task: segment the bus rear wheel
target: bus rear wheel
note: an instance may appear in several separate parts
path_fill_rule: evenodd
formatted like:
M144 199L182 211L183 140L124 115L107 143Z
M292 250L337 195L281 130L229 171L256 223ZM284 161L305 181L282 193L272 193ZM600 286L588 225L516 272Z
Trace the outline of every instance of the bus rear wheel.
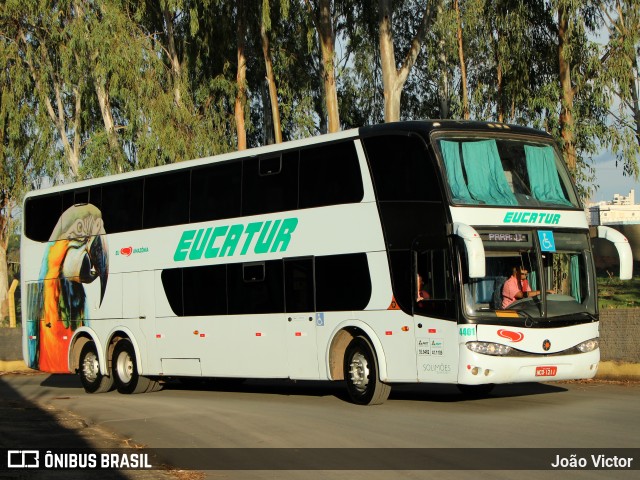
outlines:
M112 363L113 375L118 392L125 394L130 394L143 393L160 390L160 386L158 382L150 378L138 375L138 372L135 351L133 345L128 339L122 339L115 345L112 358Z
M361 405L374 405L384 403L390 394L391 389L390 385L386 384L379 380L377 358L373 347L368 339L362 336L357 336L349 344L346 350L344 360L344 376L347 383L347 389L350 399L355 403Z
M90 393L102 393L110 391L112 389L114 381L113 375L109 376L103 375L100 370L99 360L96 346L93 341L86 342L81 351L79 361L79 375L85 392Z

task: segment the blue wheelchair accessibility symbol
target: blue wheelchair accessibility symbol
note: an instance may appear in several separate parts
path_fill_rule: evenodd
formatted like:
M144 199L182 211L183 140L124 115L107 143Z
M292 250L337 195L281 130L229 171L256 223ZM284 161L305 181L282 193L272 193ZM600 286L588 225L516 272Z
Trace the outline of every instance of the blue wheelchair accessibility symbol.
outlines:
M551 252L556 252L555 242L554 238L553 231L544 231L540 230L542 231L538 231L538 236L542 251Z

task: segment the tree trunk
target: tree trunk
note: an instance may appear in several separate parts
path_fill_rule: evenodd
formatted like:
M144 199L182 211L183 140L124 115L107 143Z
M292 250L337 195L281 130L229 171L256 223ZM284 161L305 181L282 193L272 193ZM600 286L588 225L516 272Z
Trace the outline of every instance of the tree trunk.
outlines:
M638 88L638 78L632 75L630 90L632 101L631 107L635 124L635 133L638 144L640 147L640 104ZM633 67L632 71L637 73L640 72L637 57L634 57L632 63L633 63Z
M468 87L466 67L463 44L463 34L461 18L459 4L459 0L454 0L454 6L456 14L457 24L457 36L458 50L461 72L462 96L462 103L463 117L466 121L470 119L470 112L468 96Z
M504 116L503 95L503 76L502 67L498 60L496 76L497 74L497 121L503 124L504 120Z
M440 78L439 98L440 110L440 118L444 119L449 118L449 81L447 57L445 50L445 43L444 38L440 38L439 43L439 47L440 51L439 55L440 71L441 69ZM442 2L438 6L438 15L442 14Z
M328 128L329 132L336 132L340 130L338 102L335 74L335 38L331 14L331 0L320 0L318 19L318 30L320 39L323 65L323 75L325 98L328 120Z
M558 45L559 77L562 95L561 101L560 124L561 136L563 140L563 149L564 159L571 173L575 175L577 162L577 158L575 146L573 108L574 91L571 84L571 78L570 65L566 56L565 48L568 48L568 33L569 13L566 7L560 5L558 9Z
M389 2L384 0L379 0L380 13L379 26L379 33L380 53L382 70L384 93L384 116L385 122L389 122L398 121L400 117L400 101L402 87L398 88L399 81L395 63L395 55L392 30L391 25L391 14Z
M175 37L173 27L173 14L170 12L168 3L164 2L162 9L165 24L167 39L167 48L171 69L174 93L174 101L177 107L182 107L180 86L182 74L182 70L175 42Z
M100 78L94 78L94 84L103 120L104 127L106 132L110 149L113 155L113 159L115 163L115 168L117 173L121 173L125 170L122 164L122 153L116 130L115 120L114 119L111 108L109 91L103 84Z
M4 320L9 315L8 304L8 275L7 252L3 241L0 240L0 320Z
M247 96L246 89L246 74L247 68L245 52L246 36L245 13L244 0L238 0L237 5L238 12L237 27L237 77L236 75L237 91L235 101L234 113L236 124L238 146L238 150L246 150L247 144L245 118L245 108Z
M503 74L501 58L499 53L500 49L500 44L499 46L500 38L500 32L496 31L495 47L496 75L497 86L496 90L497 94L496 107L496 120L501 123L504 122L503 88Z
M7 257L8 239L10 230L10 218L1 213L0 214L0 320L3 320L8 314L8 300L7 296L8 288L8 270ZM0 201L0 211L8 212L5 214L10 215L10 210L6 197Z
M384 114L385 122L391 122L400 120L400 110L401 94L409 73L415 63L428 29L432 22L433 10L431 1L427 1L421 24L412 41L411 46L400 68L396 69L395 53L394 48L392 26L392 10L391 6L392 0L378 0L379 10L379 42L384 92Z
M266 73L266 79L268 84L269 95L271 107L271 114L273 122L274 135L275 143L282 143L282 135L276 84L273 70L273 66L270 54L270 47L268 33L264 24L262 21L261 26L261 34L263 54L265 63Z

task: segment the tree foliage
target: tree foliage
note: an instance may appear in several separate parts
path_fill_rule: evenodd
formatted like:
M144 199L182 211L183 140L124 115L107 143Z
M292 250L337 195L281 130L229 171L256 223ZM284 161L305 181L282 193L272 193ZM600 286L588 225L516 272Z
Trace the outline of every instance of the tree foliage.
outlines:
M636 0L346 0L271 0L226 2L222 0L4 0L0 9L0 303L3 299L7 243L23 192L42 185L134 170L269 143L278 138L289 140L371 123L418 118L465 118L513 123L544 129L559 139L567 163L586 194L594 185L591 157L605 146L615 154L624 173L637 176L640 151L640 82L638 68L640 53L640 2Z

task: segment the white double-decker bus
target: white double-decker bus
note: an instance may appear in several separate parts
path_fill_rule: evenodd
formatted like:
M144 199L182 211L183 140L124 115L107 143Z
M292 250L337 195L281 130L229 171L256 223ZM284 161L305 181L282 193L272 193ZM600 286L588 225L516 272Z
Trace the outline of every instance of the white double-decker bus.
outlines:
M24 356L27 366L49 372L78 372L86 391L134 393L155 390L165 378L279 378L345 381L352 401L363 405L386 401L393 383L457 383L464 392L487 393L494 384L589 378L597 373L599 359L596 284L590 237L599 236L614 241L620 253L621 278L631 277L631 250L623 235L604 227L590 230L572 182L551 137L535 130L497 124L448 121L422 121L387 124L60 186L26 195L21 250Z

